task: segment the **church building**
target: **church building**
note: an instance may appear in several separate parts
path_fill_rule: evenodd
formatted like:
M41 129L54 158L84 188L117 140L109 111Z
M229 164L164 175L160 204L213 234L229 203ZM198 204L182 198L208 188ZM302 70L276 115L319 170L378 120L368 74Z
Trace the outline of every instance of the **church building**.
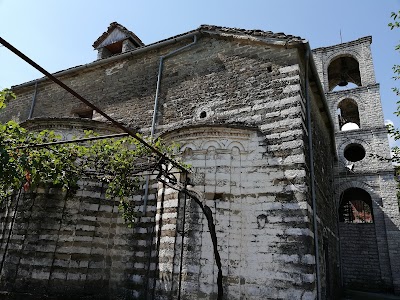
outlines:
M83 179L76 194L68 197L57 189L38 190L23 194L20 200L3 201L1 210L0 293L21 299L123 299L339 299L345 290L400 294L400 218L394 173L380 99L379 85L375 79L371 50L372 37L368 37L323 48L311 49L307 39L281 33L204 25L196 29L146 46L133 32L115 22L92 44L98 55L95 61L52 74L118 122L147 136L161 137L166 143L178 142L183 160L192 166L189 174L190 186L183 189L160 181L154 176L143 185L143 190L131 199L140 215L134 228L127 228L118 210L118 201L107 199L102 184ZM0 115L0 121L16 120L31 130L52 129L67 141L89 129L104 135L122 132L101 115L46 77L11 87L17 97Z

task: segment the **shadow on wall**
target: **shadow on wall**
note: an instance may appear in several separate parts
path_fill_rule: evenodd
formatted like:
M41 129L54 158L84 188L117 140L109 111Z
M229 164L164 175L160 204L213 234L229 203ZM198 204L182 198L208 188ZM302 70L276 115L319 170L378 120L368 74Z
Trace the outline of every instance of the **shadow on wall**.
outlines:
M382 199L376 195L364 184L356 184L356 182L348 182L347 187L340 195L339 222L343 284L346 289L377 292L394 292L393 282L390 259L394 258L389 252L387 239L391 239L386 233L398 235L400 234L399 230L382 209Z

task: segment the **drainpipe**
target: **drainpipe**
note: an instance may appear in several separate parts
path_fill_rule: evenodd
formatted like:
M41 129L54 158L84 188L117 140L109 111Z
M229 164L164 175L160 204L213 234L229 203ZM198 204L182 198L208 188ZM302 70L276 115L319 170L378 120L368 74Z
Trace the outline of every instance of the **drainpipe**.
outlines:
M155 131L157 115L159 93L161 85L161 80L163 67L163 63L165 59L196 44L197 40L197 34L193 34L193 42L182 47L174 50L164 56L160 56L159 69L158 71L157 84L155 96L153 115L151 130L151 139L153 139ZM151 176L147 175L145 185L145 192L143 206L143 215L145 215L147 210L147 206L149 187L149 182ZM148 272L150 271L151 255L151 246L150 249L148 263ZM147 280L146 289L146 300L148 297L148 287L149 283ZM155 286L153 285L152 299L154 299ZM151 243L152 234L149 234L150 238L147 242ZM159 235L161 235L161 224L159 224ZM162 220L162 210L160 210L160 220ZM155 285L156 278L154 278L154 283ZM162 187L165 189L165 186Z
M319 239L318 235L317 218L317 208L315 188L314 158L313 153L313 139L312 135L311 114L311 101L309 93L309 82L308 77L310 58L310 51L309 47L306 47L305 52L305 93L306 103L307 125L308 137L309 151L310 173L310 177L311 185L310 183L312 202L313 216L314 238L316 269L317 296L317 300L321 300L321 286L319 252Z
M34 94L32 100L31 108L29 114L28 119L31 119L32 118L35 105L37 96L38 83L36 80Z
M161 56L160 59L158 75L157 81L157 85L155 99L154 107L152 124L151 131L151 136L153 139L154 135L156 122L157 111L158 107L158 100L160 88L162 72L163 68L163 60L167 58L174 55L179 52L183 51L183 50L192 46L197 43L197 37L195 34L193 37L193 42L180 48L176 49L169 53L164 56Z
M183 264L184 244L185 232L186 212L187 194L185 191L184 197L183 210L183 214L182 219L183 217L182 224L181 242L180 261L179 278L178 285L178 300L181 300L181 292L182 282ZM187 187L187 181L186 179L185 186L185 190Z
M197 43L197 35L193 35L193 42L182 47L174 50L169 53L165 55L160 57L159 67L157 81L157 85L156 89L154 106L152 123L151 130L151 140L152 138L153 140L156 127L156 123L157 119L159 92L160 92L162 73L164 60L167 58L172 56L192 46ZM145 191L143 209L143 214L146 214L148 196L149 184L149 175L146 176Z

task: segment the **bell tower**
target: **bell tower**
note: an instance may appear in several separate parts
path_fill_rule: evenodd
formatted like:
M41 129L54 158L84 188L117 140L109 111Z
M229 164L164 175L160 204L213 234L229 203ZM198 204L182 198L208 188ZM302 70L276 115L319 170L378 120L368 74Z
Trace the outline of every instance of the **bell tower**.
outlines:
M326 97L335 128L335 136L338 159L335 169L336 205L338 209L341 258L342 281L345 288L369 291L383 291L400 293L400 223L399 208L396 195L396 184L393 167L390 161L390 151L380 97L379 86L375 78L371 52L372 37L365 37L357 40L313 50L313 56Z

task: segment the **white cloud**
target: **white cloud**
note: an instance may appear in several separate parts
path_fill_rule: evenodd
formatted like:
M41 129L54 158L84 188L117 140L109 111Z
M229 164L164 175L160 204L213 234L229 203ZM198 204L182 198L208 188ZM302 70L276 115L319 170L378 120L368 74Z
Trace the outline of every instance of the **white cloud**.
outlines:
M388 135L389 143L390 147L399 146L400 146L400 142L395 140L392 136ZM394 126L394 122L392 120L388 119L386 120L385 121L385 125L389 125L389 124Z
M387 119L384 121L385 125L390 125L388 124L394 125L394 122L392 120L388 119Z
M388 135L389 145L391 148L396 147L394 146L400 147L400 141L398 140L396 141L392 136ZM392 120L388 119L384 121L385 125L389 125L389 124L394 126L394 122ZM392 161L393 165L397 165L400 163L393 162ZM393 157L393 153L391 150L391 157Z

